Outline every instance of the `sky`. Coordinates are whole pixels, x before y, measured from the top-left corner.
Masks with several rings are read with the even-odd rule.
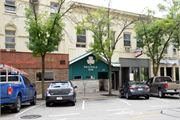
[[[140,14],[145,7],[151,8],[152,10],[156,10],[158,13],[154,16],[158,17],[162,17],[162,13],[158,12],[157,6],[159,3],[164,4],[163,0],[112,0],[111,7],[111,8],[120,10],[129,12],[138,13]],[[77,1],[83,3],[91,4],[94,5],[107,7],[109,0],[74,0],[72,1]]]

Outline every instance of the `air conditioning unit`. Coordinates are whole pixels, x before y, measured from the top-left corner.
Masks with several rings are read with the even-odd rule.
[[[127,51],[130,51],[130,47],[125,47],[126,52]]]

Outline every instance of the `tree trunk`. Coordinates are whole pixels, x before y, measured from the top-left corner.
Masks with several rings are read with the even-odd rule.
[[[44,82],[45,68],[45,62],[44,64],[45,59],[45,55],[41,55],[42,61],[42,77],[41,75],[42,81],[42,99],[45,99],[45,89]]]
[[[109,94],[111,97],[111,62],[109,62]]]

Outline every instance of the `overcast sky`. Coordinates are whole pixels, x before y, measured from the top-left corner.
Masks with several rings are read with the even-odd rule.
[[[152,9],[157,11],[158,13],[157,5],[160,3],[164,3],[163,0],[112,0],[111,8],[112,6],[112,8],[120,10],[125,11],[136,13],[141,13],[144,8],[147,7],[151,8]],[[80,2],[94,5],[107,7],[108,1],[110,0],[74,0],[72,1],[76,1]],[[155,16],[159,17],[162,17],[162,13],[159,13]]]

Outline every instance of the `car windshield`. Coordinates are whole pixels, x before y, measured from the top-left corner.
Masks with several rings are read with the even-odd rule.
[[[131,82],[128,84],[133,85],[146,85],[146,83],[142,82]]]
[[[58,87],[68,87],[69,86],[68,82],[54,82],[53,84],[52,82],[50,86],[53,88]]]

